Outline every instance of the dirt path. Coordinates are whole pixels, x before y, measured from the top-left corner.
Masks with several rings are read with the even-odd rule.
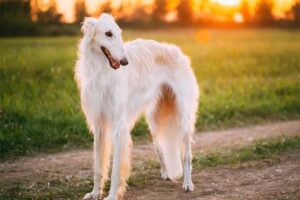
[[[125,200],[177,200],[181,199],[206,200],[243,200],[247,199],[256,200],[265,200],[270,199],[274,200],[285,199],[300,199],[300,150],[290,155],[286,155],[281,157],[279,162],[275,164],[256,162],[248,162],[245,166],[237,168],[229,167],[225,167],[211,168],[199,171],[193,173],[193,180],[195,187],[195,191],[191,193],[184,193],[181,187],[181,183],[174,183],[170,181],[164,181],[158,178],[150,179],[143,187],[131,188],[129,186],[129,189],[125,196]]]
[[[295,152],[293,155],[283,156],[280,162],[273,164],[255,164],[247,166],[242,169],[235,169],[227,167],[210,169],[201,171],[194,171],[193,177],[197,190],[191,194],[184,194],[181,190],[181,183],[165,182],[159,179],[150,180],[146,184],[145,188],[130,188],[124,199],[269,199],[266,197],[293,197],[300,196],[300,152]],[[42,178],[44,182],[50,181],[54,177],[62,177],[76,179],[88,178],[92,177],[92,154],[90,150],[84,151],[77,151],[48,155],[43,155],[21,158],[15,161],[10,161],[0,162],[0,186],[4,187],[12,185],[16,182],[20,182],[29,188]],[[195,134],[193,148],[195,152],[206,152],[247,145],[256,140],[268,137],[276,137],[282,135],[292,136],[293,135],[300,135],[300,120],[281,122],[257,126],[199,133]],[[140,167],[146,159],[156,159],[151,144],[136,145],[133,151],[134,167]]]

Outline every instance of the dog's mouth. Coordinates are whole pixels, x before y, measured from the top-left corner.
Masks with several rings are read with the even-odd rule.
[[[120,62],[114,59],[108,49],[102,46],[101,45],[101,49],[104,54],[108,60],[110,65],[113,69],[118,69],[120,66]]]

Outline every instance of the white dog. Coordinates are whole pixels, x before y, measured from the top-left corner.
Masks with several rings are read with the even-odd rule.
[[[126,188],[126,184],[130,171],[130,155],[132,143],[130,135],[130,130],[141,114],[145,111],[147,120],[153,139],[156,152],[160,160],[162,178],[175,180],[181,177],[184,170],[183,189],[190,192],[194,189],[191,177],[191,138],[194,130],[195,116],[198,105],[198,86],[190,66],[189,58],[183,54],[179,48],[173,45],[159,43],[154,41],[138,39],[124,44],[121,35],[122,31],[115,22],[113,17],[107,14],[103,14],[98,18],[85,18],[82,28],[84,35],[79,47],[79,59],[76,65],[75,76],[80,90],[81,104],[90,130],[94,136],[94,186],[92,192],[85,195],[84,199],[98,199],[101,195],[104,184],[108,177],[110,157],[113,148],[113,163],[109,195],[105,199],[114,200],[122,197]]]

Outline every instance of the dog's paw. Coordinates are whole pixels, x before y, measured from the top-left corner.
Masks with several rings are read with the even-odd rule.
[[[186,192],[190,192],[194,191],[194,186],[192,182],[192,181],[187,182],[185,181],[184,180],[183,187],[184,191]]]
[[[104,200],[117,200],[117,197],[115,197],[109,195],[109,197],[108,195],[105,199],[104,197]]]
[[[161,176],[163,180],[170,180],[168,176],[166,171],[165,170],[161,170]]]
[[[99,192],[92,192],[88,193],[84,196],[83,200],[98,200],[100,197],[101,196]]]

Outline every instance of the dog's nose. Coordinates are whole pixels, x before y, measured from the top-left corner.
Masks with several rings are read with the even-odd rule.
[[[128,61],[127,58],[124,58],[120,60],[120,64],[123,66],[124,66],[128,65]]]

